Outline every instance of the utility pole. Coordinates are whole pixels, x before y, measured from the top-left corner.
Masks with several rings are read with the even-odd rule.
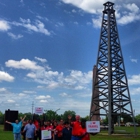
[[[32,101],[32,118],[33,120],[33,115],[34,105],[34,101]]]

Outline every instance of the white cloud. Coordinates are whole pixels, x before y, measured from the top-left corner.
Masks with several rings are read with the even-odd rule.
[[[94,18],[92,19],[93,23],[93,26],[96,28],[100,28],[101,26],[102,13],[104,6],[102,5],[108,1],[104,0],[98,0],[98,2],[95,0],[60,0],[67,4],[71,4],[83,10],[84,11],[85,11],[94,15]],[[129,0],[126,4],[126,1],[125,4],[122,4],[122,1],[112,0],[110,1],[114,3],[115,3],[114,8],[116,10],[115,14],[117,19],[117,23],[123,25],[133,22],[137,20],[140,20],[140,11],[138,6],[132,1],[132,3],[129,3]]]
[[[40,63],[40,65],[39,65],[34,61],[32,61],[28,59],[21,59],[20,61],[10,60],[9,60],[6,62],[5,63],[6,66],[9,67],[17,69],[30,70],[26,75],[28,78],[27,80],[29,81],[30,80],[38,83],[41,84],[46,85],[42,88],[47,88],[52,90],[53,89],[57,88],[61,88],[61,87],[70,89],[79,90],[84,90],[88,88],[88,84],[91,83],[92,77],[92,71],[86,72],[88,73],[84,73],[81,71],[71,70],[69,75],[66,76],[61,72],[49,70],[48,69],[44,64],[47,60],[42,58],[36,57],[35,58],[35,59],[40,61],[44,63]],[[39,85],[41,86],[43,85]],[[41,66],[42,65],[44,66]],[[25,91],[24,92],[25,94]]]
[[[19,96],[25,96],[27,95],[23,93],[19,93]]]
[[[20,18],[20,21],[22,22],[12,22],[12,24],[16,26],[20,26],[24,27],[30,31],[32,31],[45,34],[46,35],[50,35],[50,33],[45,27],[44,23],[40,22],[42,21],[37,20],[33,23],[35,24],[31,23],[31,20],[29,19],[24,19]]]
[[[35,59],[40,61],[43,62],[48,62],[46,61],[48,60],[44,59],[38,57],[35,57]]]
[[[11,28],[8,22],[4,20],[0,20],[0,31],[7,31]]]
[[[6,62],[5,63],[6,66],[9,67],[10,67],[18,69],[25,69],[30,70],[28,69],[33,70],[41,70],[45,68],[42,67],[37,65],[36,62],[32,61],[31,61],[28,59],[21,59],[20,61],[10,60],[9,60]]]
[[[49,101],[45,100],[40,100],[41,103],[47,103]]]
[[[5,92],[7,90],[4,88],[0,88],[0,92]]]
[[[82,90],[87,88],[84,86],[76,86],[75,89],[78,90]]]
[[[139,11],[139,7],[134,3],[130,4],[127,4],[123,6],[134,13],[138,13]]]
[[[68,96],[68,94],[66,93],[60,93],[59,95],[63,97]]]
[[[34,91],[22,91],[26,94],[36,94],[36,92]]]
[[[0,71],[0,82],[3,81],[11,82],[14,81],[14,77],[3,71]]]
[[[46,86],[46,88],[52,89],[64,87],[62,88],[71,88],[77,90],[81,90],[86,89],[89,83],[91,82],[92,78],[92,71],[86,72],[88,73],[83,73],[80,71],[76,71],[72,70],[68,76],[64,76],[64,74],[62,72],[60,73],[56,71],[46,71],[45,69],[41,71],[36,71],[28,73],[27,76],[28,77],[32,79],[34,79],[34,81],[41,84],[45,84]]]
[[[59,83],[54,81],[50,81],[47,87],[47,88],[52,89],[54,89],[58,87],[59,85]]]
[[[8,32],[8,34],[11,38],[15,39],[19,39],[23,37],[24,36],[20,34],[16,35],[10,32]]]
[[[133,62],[137,63],[138,60],[136,59],[130,59],[132,63]]]
[[[102,19],[101,16],[100,17],[96,19],[94,18],[92,19],[93,25],[95,28],[101,28]]]
[[[134,95],[139,94],[140,96],[140,87],[136,88],[132,88],[130,92],[133,96]]]
[[[128,80],[129,85],[136,85],[140,84],[140,74],[138,75],[132,75]]]
[[[96,14],[98,11],[98,9],[103,9],[103,4],[107,1],[105,0],[98,0],[98,2],[95,0],[62,0],[64,3],[71,4],[87,12]],[[113,1],[115,0],[110,0]]]
[[[39,99],[48,99],[52,97],[49,95],[44,96],[46,95],[39,95],[41,96],[37,96],[35,99],[41,100]]]
[[[6,101],[9,103],[15,103],[15,101],[10,99]]]

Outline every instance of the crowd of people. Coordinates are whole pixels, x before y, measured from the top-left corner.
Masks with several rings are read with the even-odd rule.
[[[21,135],[23,140],[90,140],[90,135],[86,130],[86,122],[85,120],[81,120],[80,122],[80,116],[78,115],[75,116],[75,120],[73,121],[72,122],[72,118],[69,114],[68,119],[69,120],[63,121],[62,119],[58,122],[54,120],[53,121],[49,120],[45,121],[43,120],[39,121],[41,120],[32,119],[25,121],[25,119],[26,115],[23,119],[21,118],[20,117],[21,121],[19,123],[17,119],[14,123],[6,121],[6,123],[11,124],[13,127],[14,140],[21,140]],[[51,138],[49,139],[42,139],[41,135],[42,130],[46,130],[51,131]],[[92,134],[95,135],[95,134],[96,133]]]

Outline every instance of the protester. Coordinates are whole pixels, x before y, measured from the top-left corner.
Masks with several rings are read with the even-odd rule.
[[[70,128],[70,124],[67,120],[64,124],[65,127],[63,128],[62,133],[62,140],[71,140],[72,130],[71,126]]]
[[[79,133],[79,131],[81,128],[80,115],[76,115],[75,118],[76,120],[72,122],[71,119],[72,118],[69,114],[68,118],[72,127],[72,135],[71,140],[81,140]]]
[[[53,136],[53,140],[57,140],[57,135],[56,128],[58,125],[57,121],[56,120],[52,122],[54,123],[52,124],[53,126],[53,131],[54,129]]]
[[[26,138],[26,132],[23,131],[26,124],[26,122],[24,121],[22,126],[21,129],[21,133],[23,140],[27,139]]]
[[[51,138],[46,140],[53,140],[53,126],[51,120],[47,120],[49,121],[45,122],[45,130],[51,131]]]
[[[34,125],[32,120],[30,118],[29,122],[25,127],[23,132],[27,131],[26,132],[26,140],[34,140],[34,136],[36,135],[36,129],[35,125]]]
[[[57,139],[55,140],[62,140],[62,131],[64,127],[63,124],[63,120],[61,119],[59,123],[55,129],[57,135]]]
[[[39,126],[40,128],[39,124],[40,126],[39,120],[35,119],[33,121],[34,126],[35,124],[36,130],[36,135],[34,136],[34,140],[37,140],[39,136]]]
[[[80,133],[81,140],[90,140],[90,134],[93,135],[99,134],[97,133],[88,133],[86,129],[86,120],[84,118],[81,122],[81,129],[79,131],[79,135]]]
[[[17,120],[15,120],[15,123],[10,122],[8,121],[4,121],[7,123],[12,125],[13,126],[13,130],[14,140],[21,140],[21,131],[22,123],[24,120],[26,116],[24,116],[23,120],[22,117],[20,117],[21,121],[20,122]]]
[[[81,138],[81,140],[90,140],[90,136],[88,132],[87,134],[86,127],[86,120],[82,120],[81,123],[81,129],[79,130],[79,134]]]

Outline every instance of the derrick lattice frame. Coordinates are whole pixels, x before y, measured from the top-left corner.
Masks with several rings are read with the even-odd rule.
[[[93,77],[93,90],[91,103],[90,116],[90,120],[95,120],[91,118],[96,115],[101,117],[103,115],[108,117],[109,128],[108,133],[111,134],[114,132],[114,120],[114,116],[121,116],[122,112],[132,116],[134,122],[134,116],[133,111],[128,84],[127,78],[125,70],[124,62],[122,53],[120,43],[118,32],[115,15],[115,10],[113,9],[114,3],[108,2],[104,4],[104,7],[102,21],[101,30],[99,44],[97,59],[95,70]]]

